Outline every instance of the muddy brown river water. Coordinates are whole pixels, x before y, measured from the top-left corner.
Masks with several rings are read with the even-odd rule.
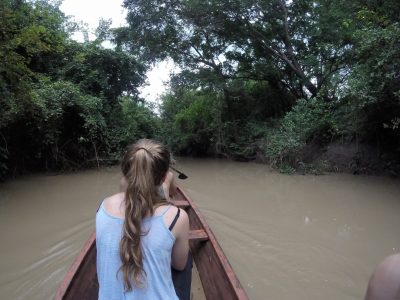
[[[363,298],[369,276],[378,262],[388,255],[400,251],[400,181],[396,179],[335,174],[321,176],[283,175],[272,171],[265,165],[231,162],[207,159],[182,159],[177,166],[189,176],[187,180],[179,182],[201,209],[251,299],[302,299],[346,300]],[[117,167],[54,176],[40,175],[24,177],[0,185],[0,299],[51,299],[77,253],[94,228],[94,218],[97,207],[102,198],[118,190],[119,172]]]

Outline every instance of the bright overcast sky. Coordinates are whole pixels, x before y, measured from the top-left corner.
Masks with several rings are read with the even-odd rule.
[[[126,15],[126,11],[122,6],[122,0],[105,1],[97,0],[64,0],[60,8],[66,15],[75,17],[74,18],[77,22],[82,21],[88,24],[90,31],[93,32],[97,28],[100,18],[107,19],[112,19],[112,27],[116,27],[126,25],[125,17]],[[141,89],[141,96],[149,101],[156,102],[161,94],[165,91],[167,82],[169,78],[169,73],[174,70],[174,64],[171,62],[162,62],[147,73],[148,81],[148,85]],[[77,35],[73,37],[78,40],[83,40],[83,36]]]

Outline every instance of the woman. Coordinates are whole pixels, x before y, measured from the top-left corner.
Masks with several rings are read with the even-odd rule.
[[[96,217],[97,270],[99,283],[99,299],[178,299],[173,286],[171,275],[171,266],[178,270],[183,270],[186,266],[189,248],[188,244],[189,222],[186,212],[171,205],[160,194],[160,189],[168,174],[170,159],[170,155],[166,147],[159,143],[151,140],[143,139],[129,147],[123,158],[121,166],[123,176],[126,183],[126,190],[105,199],[102,203]]]

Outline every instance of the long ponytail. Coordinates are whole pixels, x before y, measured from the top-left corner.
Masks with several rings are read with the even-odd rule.
[[[170,164],[170,155],[168,149],[163,145],[152,140],[142,139],[137,142],[128,148],[123,158],[121,166],[122,172],[128,184],[125,195],[125,215],[122,238],[120,244],[120,256],[122,263],[120,271],[122,271],[125,290],[128,291],[132,290],[132,281],[136,287],[143,287],[146,275],[143,266],[143,252],[141,246],[141,238],[145,233],[142,232],[141,225],[142,221],[146,216],[153,215],[155,206],[156,207],[166,202],[159,195],[158,188],[167,172]]]

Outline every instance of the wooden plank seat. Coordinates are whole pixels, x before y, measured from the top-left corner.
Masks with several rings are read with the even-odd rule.
[[[196,230],[190,230],[189,233],[189,240],[192,241],[207,241],[209,239],[207,233],[202,229],[198,229]]]
[[[190,205],[188,201],[186,200],[176,200],[172,203],[174,203],[174,205],[180,208],[185,209],[189,207],[190,207]]]

